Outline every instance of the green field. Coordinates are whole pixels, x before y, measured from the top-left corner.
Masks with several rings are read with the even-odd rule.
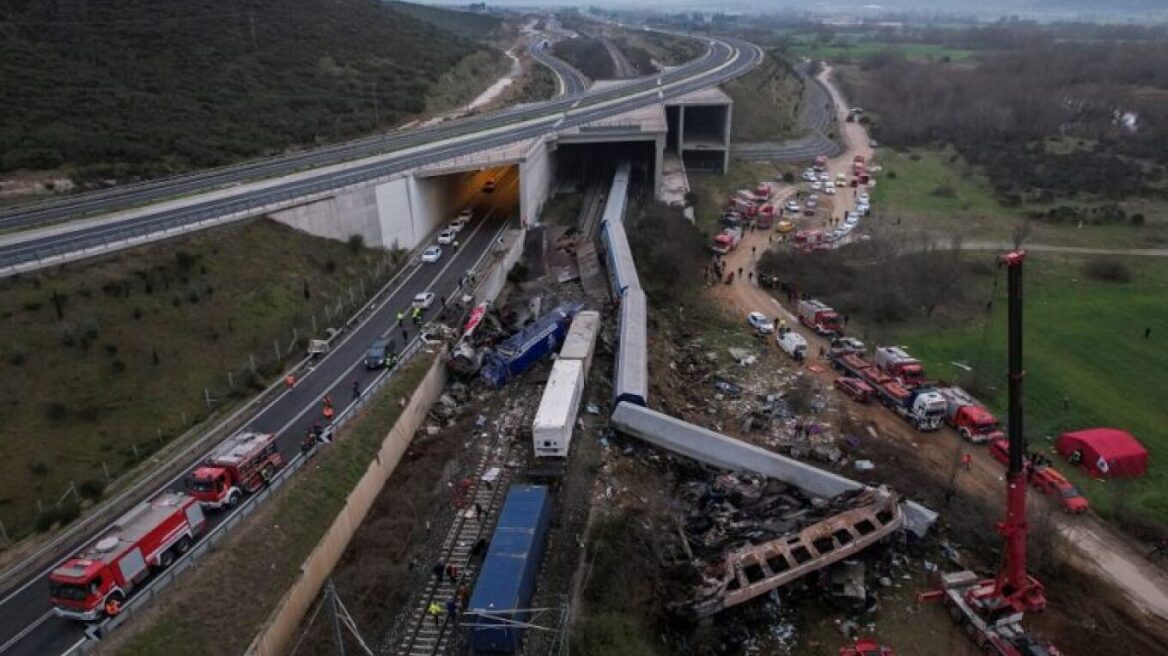
[[[846,61],[858,61],[883,52],[895,53],[912,60],[926,61],[931,60],[942,60],[947,57],[952,61],[965,61],[977,55],[976,51],[954,48],[938,44],[909,44],[872,41],[860,41],[848,43],[833,42],[827,45],[821,45],[812,41],[802,40],[791,48],[790,52],[794,55],[814,60],[835,62]]]
[[[97,261],[0,280],[0,350],[0,388],[5,456],[0,462],[0,516],[10,536],[17,537],[62,517],[38,515],[37,502],[52,504],[75,482],[84,497],[99,497],[111,477],[117,478],[208,415],[203,389],[209,389],[217,411],[261,390],[278,370],[274,342],[279,339],[283,357],[299,359],[315,314],[321,332],[326,327],[324,306],[336,304],[360,280],[371,291],[370,275],[385,253],[310,236],[269,221],[257,221],[178,240],[131,250]],[[301,341],[289,357],[288,352],[294,326]],[[259,375],[250,373],[250,355],[255,357]]]
[[[1091,481],[1058,458],[1059,468],[1073,477],[1082,487],[1094,506],[1106,515],[1112,513],[1117,491],[1133,509],[1160,522],[1168,522],[1168,400],[1160,381],[1168,362],[1168,258],[1130,258],[1125,261],[1134,276],[1128,283],[1100,282],[1086,279],[1081,269],[1085,259],[1033,254],[1026,264],[1025,315],[1025,410],[1027,433],[1033,446],[1046,448],[1062,431],[1106,425],[1128,430],[1145,444],[1151,455],[1148,475],[1137,481],[1120,483]],[[982,395],[1000,417],[1004,415],[1006,355],[1005,281],[1002,277],[987,329],[986,322],[955,330],[904,331],[898,339],[920,358],[934,377],[968,381],[972,375],[951,363],[959,362],[980,373],[981,387],[991,387],[992,396]],[[1151,327],[1151,339],[1144,340],[1144,330]]]
[[[1026,221],[1026,212],[1031,209],[1047,210],[1051,205],[1024,205],[1009,208],[999,202],[985,175],[975,167],[968,165],[951,149],[916,149],[902,152],[880,147],[875,158],[876,163],[884,169],[876,175],[878,185],[872,193],[874,210],[878,215],[900,219],[906,228],[961,234],[973,240],[1011,241],[1014,229]],[[1142,212],[1151,218],[1145,226],[1133,226],[1124,224],[1071,226],[1030,221],[1028,240],[1032,243],[1074,246],[1118,248],[1143,248],[1162,247],[1168,239],[1168,222],[1157,218],[1164,216],[1164,203],[1139,198],[1119,203],[1128,212]],[[1092,201],[1067,201],[1072,204],[1090,204]]]

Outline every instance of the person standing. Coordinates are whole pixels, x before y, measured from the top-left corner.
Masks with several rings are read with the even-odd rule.
[[[435,627],[440,626],[440,619],[443,613],[443,607],[436,601],[432,601],[427,608],[427,612],[432,617]]]

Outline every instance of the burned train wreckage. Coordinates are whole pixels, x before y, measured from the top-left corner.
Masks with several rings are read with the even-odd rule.
[[[680,533],[680,562],[667,563],[680,580],[693,581],[691,598],[673,604],[672,611],[690,618],[706,617],[758,597],[854,555],[884,539],[905,526],[897,495],[886,489],[866,487],[844,492],[830,499],[808,497],[790,485],[757,475],[720,473],[710,482],[695,481],[685,484],[682,493],[689,510]]]

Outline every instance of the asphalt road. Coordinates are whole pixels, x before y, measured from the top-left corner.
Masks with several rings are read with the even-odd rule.
[[[446,245],[442,259],[434,264],[413,263],[384,303],[362,324],[351,332],[309,373],[251,420],[244,429],[277,433],[280,452],[288,460],[298,452],[300,441],[313,424],[321,421],[321,400],[327,392],[340,410],[353,401],[352,384],[356,380],[364,390],[379,372],[366,370],[362,361],[365,352],[376,337],[389,336],[400,351],[404,346],[401,331],[395,325],[396,312],[407,309],[416,293],[430,291],[453,300],[459,279],[472,268],[514,216],[518,203],[518,173],[514,168],[498,180],[498,189],[492,194],[476,194],[471,204],[476,210],[475,219],[460,234],[460,246],[456,252]],[[47,574],[46,570],[35,574],[21,587],[0,601],[0,645],[4,645],[27,627],[36,627],[23,638],[0,650],[6,656],[42,656],[62,653],[83,637],[83,624],[52,615],[48,601]],[[229,517],[229,513],[209,511],[209,528]],[[440,312],[439,301],[424,316],[431,319]],[[417,330],[410,324],[408,337],[415,340]],[[74,544],[69,551],[75,551],[81,544]],[[170,487],[182,488],[180,482]]]
[[[512,169],[498,181],[498,189],[491,195],[476,194],[476,219],[464,230],[458,252],[446,251],[440,264],[411,264],[398,286],[367,320],[346,336],[312,372],[302,377],[296,386],[265,407],[246,425],[248,429],[278,433],[281,452],[291,457],[309,426],[319,421],[320,401],[328,392],[341,408],[352,397],[351,386],[355,379],[363,388],[376,375],[363,369],[363,355],[373,339],[384,334],[394,337],[401,349],[401,335],[393,325],[395,313],[407,307],[416,293],[429,290],[452,299],[458,279],[479,260],[513,215],[518,203],[518,170]],[[19,585],[0,600],[0,653],[7,655],[55,655],[63,652],[82,639],[82,624],[57,618],[50,613],[45,571],[29,572]],[[748,72],[761,60],[761,51],[745,42],[727,40],[714,46],[706,59],[731,60],[740,48],[742,54],[723,70],[703,73],[663,95],[667,97],[703,88]],[[459,146],[462,150],[479,149],[523,139],[561,126],[552,126],[554,118],[536,125],[520,128],[501,136],[479,139],[471,146]],[[655,94],[643,99],[630,100],[613,109],[585,110],[560,125],[567,127],[658,101]],[[314,185],[341,186],[349,172],[325,176],[324,180],[293,183],[279,189],[278,193],[304,193]],[[184,210],[176,215],[147,217],[142,221],[155,221],[159,226],[175,220],[198,220]],[[404,156],[389,166],[411,167],[420,163],[416,156]],[[75,551],[86,539],[62,548],[63,556]],[[366,173],[383,175],[386,165],[378,165]],[[439,159],[453,155],[440,149],[430,156]],[[223,521],[227,514],[214,514],[211,521]],[[647,83],[656,86],[656,77]]]
[[[833,126],[834,108],[830,94],[817,79],[807,74],[807,63],[794,66],[795,72],[804,82],[803,104],[800,113],[800,122],[809,134],[783,142],[764,142],[737,144],[732,147],[732,155],[737,159],[752,161],[760,160],[794,162],[813,160],[818,155],[836,156],[844,150],[838,143],[827,136]]]
[[[586,77],[574,67],[565,61],[554,56],[548,48],[540,47],[544,40],[540,38],[532,41],[528,46],[528,50],[533,59],[553,71],[563,83],[563,96],[576,96],[582,94],[587,90],[588,82]]]
[[[127,185],[18,206],[0,211],[0,230],[31,228],[89,215],[110,213],[171,198],[219,189],[228,185],[275,177],[399,150],[435,141],[473,133],[567,110],[577,103],[583,106],[617,98],[637,90],[645,90],[655,85],[655,80],[632,81],[626,86],[589,93],[582,98],[568,96],[540,103],[535,103],[475,117],[450,121],[426,128],[392,132],[368,138],[200,172],[132,185]],[[731,49],[722,44],[712,48],[703,56],[661,76],[664,82],[679,80],[721,64],[731,55]],[[586,90],[581,78],[577,78],[580,94]],[[557,71],[562,67],[549,61]]]

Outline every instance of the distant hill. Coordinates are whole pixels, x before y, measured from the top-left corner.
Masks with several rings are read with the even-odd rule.
[[[0,173],[65,167],[79,180],[155,176],[283,151],[291,146],[337,141],[395,123],[425,108],[427,93],[456,63],[484,47],[436,25],[445,10],[390,5],[374,0],[122,0],[13,0],[0,9],[0,104],[5,108],[0,127]],[[449,24],[464,20],[460,12]],[[419,20],[419,11],[432,19]]]
[[[390,7],[445,30],[466,38],[481,41],[489,40],[501,34],[503,22],[499,17],[474,12],[401,2],[386,2]]]

